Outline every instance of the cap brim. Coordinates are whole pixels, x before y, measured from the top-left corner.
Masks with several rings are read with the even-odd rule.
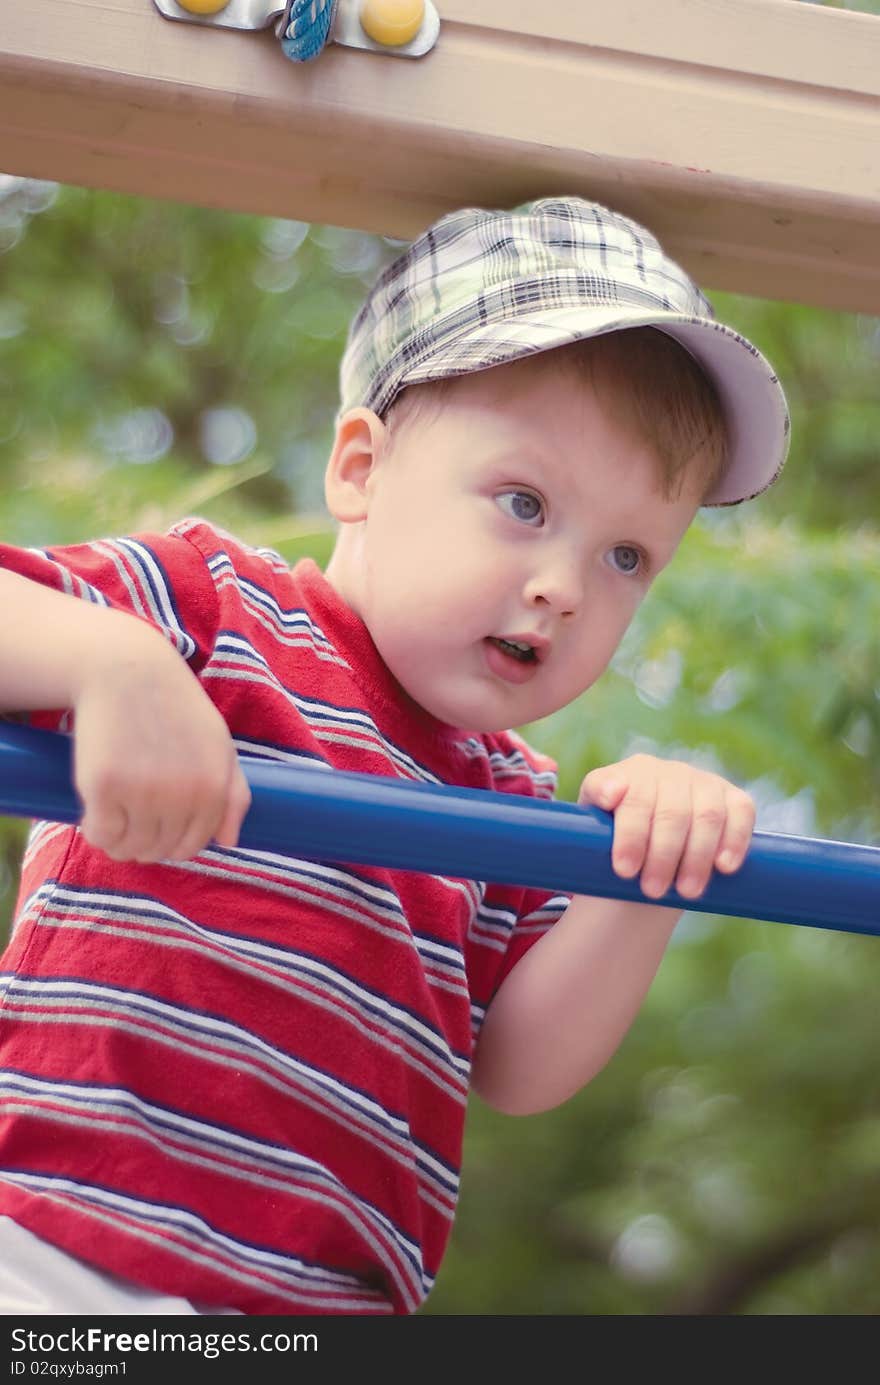
[[[440,350],[402,365],[401,372],[387,375],[382,395],[367,405],[382,415],[405,386],[472,373],[579,340],[613,331],[652,325],[679,341],[706,370],[719,392],[729,428],[729,462],[719,484],[705,500],[705,505],[731,505],[755,497],[772,484],[784,464],[789,444],[789,415],[784,392],[769,362],[754,345],[731,328],[712,319],[668,313],[610,310],[569,307],[542,311],[462,331],[460,339],[445,339]]]

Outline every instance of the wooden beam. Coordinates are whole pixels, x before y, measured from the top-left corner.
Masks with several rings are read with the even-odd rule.
[[[438,45],[417,61],[332,46],[307,67],[287,62],[271,30],[245,33],[168,21],[149,0],[31,0],[5,7],[0,42],[0,168],[5,172],[245,211],[354,227],[409,238],[444,211],[458,205],[513,205],[530,197],[570,190],[603,201],[649,224],[671,251],[707,286],[864,312],[880,311],[880,18],[781,0],[648,0],[542,0],[436,0],[442,21]]]

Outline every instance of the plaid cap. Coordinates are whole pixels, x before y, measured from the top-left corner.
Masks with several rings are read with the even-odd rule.
[[[574,197],[540,199],[509,211],[471,208],[447,214],[424,232],[381,273],[351,325],[340,369],[341,413],[360,405],[383,417],[405,386],[471,373],[611,330],[653,325],[678,340],[700,364],[718,389],[727,420],[730,442],[728,468],[705,504],[728,506],[756,496],[776,479],[788,453],[789,417],[784,393],[769,363],[750,341],[715,319],[711,304],[680,266],[669,258],[651,233],[632,220],[602,206]]]

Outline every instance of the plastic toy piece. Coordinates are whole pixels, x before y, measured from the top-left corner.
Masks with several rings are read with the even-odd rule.
[[[338,0],[330,40],[344,46],[371,50],[388,56],[417,58],[426,55],[436,44],[440,29],[440,18],[432,0]],[[420,10],[422,14],[421,23],[413,29],[414,20]],[[410,38],[404,37],[408,29],[413,31]]]
[[[214,15],[227,7],[229,0],[178,0],[180,7],[194,15]]]
[[[275,27],[284,55],[293,61],[308,62],[317,57],[329,43],[402,57],[421,57],[436,45],[440,27],[439,15],[431,0],[286,0],[286,4],[273,0],[154,0],[155,6],[165,18],[213,27],[253,30]]]
[[[241,764],[251,789],[252,802],[241,829],[239,847],[320,861],[376,865],[645,902],[638,881],[617,878],[611,867],[612,817],[598,810],[482,790],[460,789],[241,757]],[[700,900],[685,900],[672,889],[662,903],[687,910],[880,935],[880,848],[760,832],[755,834],[745,863],[733,876],[715,875]],[[81,807],[72,783],[70,738],[10,723],[0,723],[0,813],[73,823],[80,820]]]
[[[277,28],[281,41],[282,52],[291,60],[301,62],[309,61],[318,56],[329,40],[337,0],[291,0]]]
[[[276,0],[227,0],[222,5],[216,0],[189,0],[189,4],[181,0],[154,0],[154,4],[164,18],[213,27],[223,27],[241,30],[257,30],[269,28],[285,13],[285,5]]]
[[[364,0],[360,14],[361,25],[368,37],[378,44],[387,47],[396,47],[411,43],[422,27],[425,14],[424,0]]]

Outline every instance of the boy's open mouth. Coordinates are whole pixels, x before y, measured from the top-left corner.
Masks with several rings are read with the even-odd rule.
[[[489,637],[489,643],[523,663],[533,663],[537,661],[537,656],[533,647],[525,642],[512,641],[497,637]]]

